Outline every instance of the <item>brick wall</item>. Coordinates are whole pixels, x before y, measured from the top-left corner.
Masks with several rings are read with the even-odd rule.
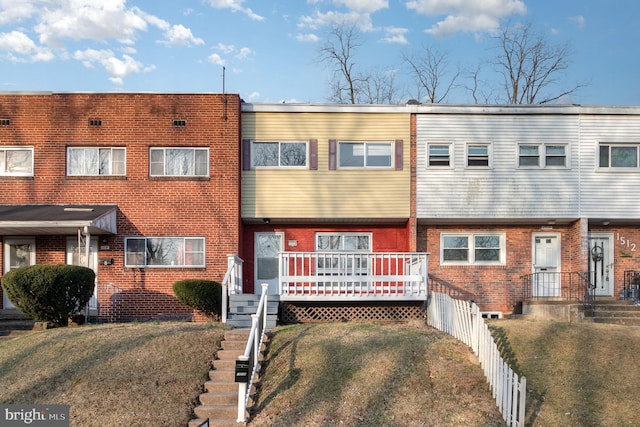
[[[237,95],[209,94],[45,94],[39,95],[0,95],[0,118],[11,118],[11,126],[0,127],[0,145],[25,145],[34,147],[34,177],[0,177],[1,204],[117,204],[117,236],[102,236],[99,243],[99,258],[114,258],[113,265],[98,267],[100,315],[112,319],[115,312],[122,318],[149,318],[165,313],[176,313],[189,311],[176,300],[171,287],[173,282],[187,278],[202,278],[221,281],[226,269],[226,254],[239,253],[240,225],[239,218],[240,100]],[[204,236],[206,240],[206,267],[198,269],[186,268],[124,268],[124,238],[128,236]],[[149,147],[209,147],[210,178],[149,178]],[[66,177],[66,148],[70,146],[93,146],[126,147],[126,177]],[[65,237],[36,236],[37,263],[64,262]],[[102,126],[88,126],[89,119],[101,119]],[[173,126],[173,119],[186,120],[186,126]]]

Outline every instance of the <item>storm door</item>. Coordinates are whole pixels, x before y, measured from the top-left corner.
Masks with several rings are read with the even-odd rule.
[[[35,238],[6,238],[4,244],[4,271],[5,273],[11,270],[22,267],[33,265],[35,264]],[[15,307],[8,298],[5,292],[3,295],[3,305],[4,309],[15,309]]]
[[[590,289],[594,291],[594,295],[601,296],[613,296],[613,260],[611,240],[612,242],[612,234],[604,234],[594,233],[589,236],[589,267]]]
[[[560,274],[560,248],[559,235],[555,234],[541,234],[539,235],[534,235],[534,261],[533,268],[532,295],[535,297],[560,297],[560,292],[561,281]]]
[[[261,284],[266,283],[269,285],[267,293],[270,295],[278,295],[279,291],[279,254],[283,249],[283,233],[277,232],[256,232],[254,239],[254,293],[258,295],[262,294]]]

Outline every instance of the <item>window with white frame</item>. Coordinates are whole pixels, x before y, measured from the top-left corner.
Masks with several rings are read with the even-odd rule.
[[[316,252],[325,252],[336,253],[336,255],[329,254],[325,256],[319,256],[318,261],[318,273],[324,275],[367,274],[367,259],[363,257],[359,257],[356,253],[367,253],[371,252],[371,233],[317,233],[315,245]]]
[[[390,142],[339,142],[338,147],[338,164],[340,168],[389,168],[393,167],[393,144]]]
[[[209,148],[172,148],[165,147],[161,148],[150,148],[150,176],[170,176],[175,177],[182,176],[205,177],[209,176]]]
[[[486,144],[468,143],[467,146],[467,167],[482,167],[486,168],[490,166],[490,144]]]
[[[567,149],[566,145],[558,144],[520,144],[518,147],[518,167],[523,168],[563,168],[567,167]]]
[[[498,233],[486,233],[445,234],[441,234],[441,264],[466,264],[489,265],[503,265],[505,262],[505,238],[504,234]]]
[[[117,175],[122,176],[126,174],[125,148],[97,147],[67,147],[67,175],[72,176],[87,176],[110,175]]]
[[[308,151],[307,142],[298,141],[294,142],[282,141],[278,142],[260,141],[253,141],[251,145],[251,155],[252,167],[306,167],[307,163]]]
[[[451,157],[451,144],[433,144],[431,143],[427,145],[428,156],[427,165],[429,167],[449,167],[454,166]]]
[[[638,152],[640,144],[628,144],[618,143],[614,144],[610,143],[601,143],[599,146],[599,168],[628,168],[639,168],[639,156]]]
[[[125,239],[125,267],[205,267],[205,241],[204,237],[130,237]]]
[[[0,176],[33,176],[33,154],[34,152],[32,147],[4,147],[0,146]]]

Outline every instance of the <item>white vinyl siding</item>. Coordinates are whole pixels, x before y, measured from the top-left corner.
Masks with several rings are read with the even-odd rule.
[[[577,218],[579,210],[579,172],[578,151],[579,119],[577,114],[506,114],[501,108],[492,114],[485,114],[482,109],[469,108],[467,113],[449,114],[418,114],[416,119],[417,163],[428,167],[417,167],[416,198],[417,219],[512,218],[526,219],[535,218]],[[566,148],[566,167],[552,167],[518,168],[519,145],[561,146]],[[490,167],[467,167],[467,150],[470,143],[490,140]],[[451,149],[451,167],[436,169],[428,166],[428,150],[433,145],[442,145],[439,141],[449,141]],[[541,150],[539,155],[545,157],[539,164],[546,162],[545,151]],[[550,163],[559,162],[551,158]]]

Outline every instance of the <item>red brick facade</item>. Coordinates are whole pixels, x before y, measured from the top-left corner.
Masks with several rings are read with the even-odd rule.
[[[238,253],[241,231],[239,218],[240,100],[238,95],[215,94],[35,94],[33,95],[0,95],[0,118],[12,120],[10,125],[0,127],[0,146],[33,146],[34,172],[32,177],[0,177],[0,204],[24,205],[33,204],[96,204],[117,206],[117,235],[99,236],[99,258],[113,258],[113,264],[98,266],[98,295],[101,318],[115,320],[155,317],[191,311],[179,303],[173,294],[172,283],[189,277],[221,281],[226,269],[226,254]],[[166,237],[177,236],[205,237],[206,268],[124,268],[124,238],[132,236]],[[149,177],[149,147],[205,147],[209,149],[209,177]],[[67,147],[126,147],[126,176],[71,177],[66,174]],[[65,263],[66,236],[36,235],[36,263]],[[101,120],[101,126],[89,126],[89,120]],[[174,126],[173,120],[184,120],[184,126]]]

